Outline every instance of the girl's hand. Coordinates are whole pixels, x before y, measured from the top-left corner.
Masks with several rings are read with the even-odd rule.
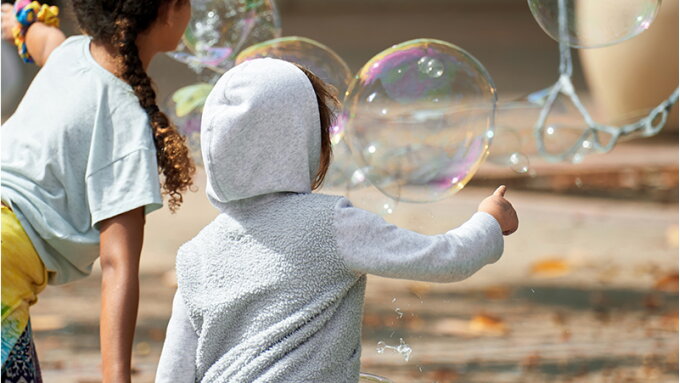
[[[478,208],[478,212],[485,212],[493,216],[498,222],[500,224],[503,235],[509,235],[515,232],[518,228],[519,223],[516,212],[511,203],[504,198],[506,191],[506,186],[502,185],[490,196],[484,199],[480,204]]]
[[[13,39],[12,29],[17,23],[16,16],[14,10],[14,8],[11,4],[5,3],[0,7],[1,17],[1,25],[2,39],[12,41]]]

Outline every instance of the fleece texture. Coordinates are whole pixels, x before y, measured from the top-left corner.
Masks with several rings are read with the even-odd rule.
[[[460,227],[439,235],[427,236],[391,225],[375,214],[356,208],[345,198],[310,193],[310,186],[319,162],[320,126],[316,98],[307,77],[293,64],[273,59],[260,59],[241,64],[223,76],[208,99],[204,112],[202,131],[202,145],[208,178],[207,196],[222,213],[193,239],[180,248],[177,258],[178,288],[156,378],[160,382],[355,382],[359,379],[361,322],[367,273],[389,277],[428,281],[449,282],[465,279],[485,265],[497,261],[504,249],[500,225],[487,213],[476,213]]]

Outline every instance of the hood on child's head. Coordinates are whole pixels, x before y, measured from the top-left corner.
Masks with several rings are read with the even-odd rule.
[[[286,61],[267,58],[248,61],[235,67],[223,75],[207,98],[202,116],[201,139],[202,156],[207,176],[207,193],[210,200],[216,206],[226,203],[277,192],[309,192],[319,164],[320,152],[320,119],[318,105],[313,87],[306,75],[296,66]]]

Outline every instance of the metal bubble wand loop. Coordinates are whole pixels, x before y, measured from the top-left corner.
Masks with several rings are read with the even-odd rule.
[[[678,88],[665,100],[656,107],[646,116],[636,122],[619,127],[600,124],[595,121],[581,101],[576,92],[571,78],[573,73],[573,60],[571,54],[570,39],[568,29],[568,19],[567,0],[558,0],[558,14],[560,61],[559,71],[560,75],[558,80],[552,87],[533,93],[530,97],[540,97],[542,107],[539,117],[534,126],[534,133],[538,152],[545,159],[552,162],[570,161],[577,162],[582,151],[591,149],[601,153],[605,153],[611,151],[621,137],[627,136],[640,132],[645,138],[659,133],[664,127],[671,109],[674,104],[678,102]],[[560,95],[567,96],[584,120],[586,127],[581,135],[573,145],[560,153],[549,153],[545,144],[545,125],[555,102]],[[600,133],[609,135],[610,139],[604,144]]]

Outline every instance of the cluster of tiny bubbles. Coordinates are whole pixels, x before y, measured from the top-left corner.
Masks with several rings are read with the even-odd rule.
[[[201,118],[205,101],[213,86],[207,83],[198,83],[192,85],[186,86],[174,92],[167,102],[164,109],[167,115],[182,135],[186,137],[186,142],[191,156],[197,165],[202,165],[202,159],[200,147],[200,138]]]
[[[207,68],[222,73],[232,67],[236,56],[241,50],[254,44],[281,36],[281,26],[279,14],[273,0],[192,0],[192,15],[187,28],[176,50],[168,53],[173,58],[188,65],[192,69],[198,73]]]
[[[543,30],[551,37],[557,41],[567,38],[567,41],[561,41],[575,48],[593,48],[613,45],[636,36],[648,29],[655,18],[662,0],[528,0],[529,7],[534,17]],[[566,10],[565,31],[560,32],[560,8]]]
[[[326,83],[335,87],[339,95],[344,94],[352,77],[349,67],[339,55],[326,46],[316,41],[302,37],[293,36],[274,39],[262,42],[245,49],[238,54],[235,61],[235,65],[253,59],[269,57],[288,61],[303,66],[311,71]]]
[[[394,200],[409,202],[432,202],[451,196],[466,185],[483,162],[493,136],[493,122],[496,99],[495,87],[485,68],[472,56],[460,48],[440,40],[420,39],[398,44],[378,54],[366,63],[349,86],[339,120],[340,133],[350,146],[353,158],[368,180],[383,193]]]
[[[377,344],[376,350],[378,354],[382,354],[388,349],[393,350],[399,353],[403,357],[405,362],[409,361],[412,350],[410,346],[404,342],[403,338],[400,338],[400,344],[397,346],[392,346],[387,344],[383,341],[379,341]]]

